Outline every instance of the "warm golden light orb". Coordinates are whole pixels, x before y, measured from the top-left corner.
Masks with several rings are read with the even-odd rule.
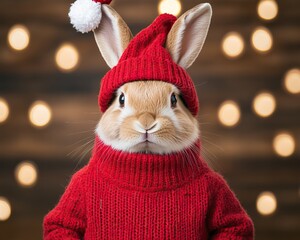
[[[285,88],[289,93],[296,94],[300,93],[300,69],[295,68],[288,71],[285,75],[284,80],[284,84]]]
[[[15,50],[19,51],[23,50],[28,47],[30,40],[30,35],[29,31],[26,26],[17,24],[19,25],[15,25],[9,30],[8,37],[8,42],[10,47]]]
[[[257,206],[257,211],[262,215],[269,215],[275,212],[275,211],[277,207],[277,201],[275,195],[271,192],[263,192],[257,197],[256,208]]]
[[[240,111],[238,104],[236,102],[230,100],[223,102],[219,108],[218,114],[219,122],[225,126],[230,127],[234,126],[239,122],[241,114]]]
[[[6,198],[2,197],[0,197],[0,221],[6,221],[11,215],[11,206],[9,202]]]
[[[8,104],[5,99],[1,98],[0,99],[0,124],[6,121],[9,115],[9,108]]]
[[[274,0],[260,0],[257,7],[257,12],[260,18],[264,20],[268,20],[268,21],[273,19],[277,16],[278,12],[278,6],[276,1]]]
[[[224,36],[222,43],[222,48],[223,52],[227,57],[231,58],[235,58],[239,56],[243,53],[244,49],[244,41],[242,37],[239,33],[235,32],[230,32]]]
[[[29,187],[33,186],[36,182],[37,181],[38,173],[36,165],[30,162],[23,162],[19,164],[18,164],[15,170],[15,176],[17,181],[20,185],[25,187]]]
[[[33,103],[29,110],[29,119],[32,124],[37,127],[43,127],[47,125],[50,121],[52,116],[52,113],[50,108],[48,104],[42,101],[37,101]]]
[[[180,14],[182,6],[181,7],[181,2],[178,0],[161,0],[158,6],[158,10],[159,14],[166,13],[168,13],[177,16]]]
[[[293,136],[289,133],[287,132],[283,132],[276,135],[273,141],[273,146],[275,153],[282,157],[286,157],[290,156],[294,153],[295,149],[295,140]]]
[[[272,94],[267,92],[263,92],[263,93],[258,94],[254,99],[252,106],[254,111],[258,116],[263,117],[268,117],[271,115],[272,115],[276,108],[276,102],[275,98]]]
[[[273,38],[271,33],[267,28],[263,27],[260,27],[256,29],[255,30],[252,34],[252,38],[251,39],[252,45],[257,51],[262,52],[269,52],[273,45]]]
[[[56,53],[55,58],[56,64],[61,71],[68,72],[74,70],[77,66],[79,62],[79,55],[78,51],[75,46],[71,45],[73,44],[65,43],[59,47]]]

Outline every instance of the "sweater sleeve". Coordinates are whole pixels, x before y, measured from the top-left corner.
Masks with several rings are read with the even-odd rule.
[[[43,225],[44,235],[44,240],[77,240],[83,238],[86,226],[86,217],[85,194],[85,179],[87,167],[84,167],[76,173],[73,176],[69,184],[61,198],[55,208],[52,210],[45,216]]]
[[[226,239],[237,240],[252,240],[254,237],[254,229],[253,222],[242,207],[240,203],[234,194],[229,187],[225,180],[218,173],[212,172],[207,175],[208,189],[210,191],[209,200],[209,205],[207,222],[208,226],[209,235],[209,239],[216,240]]]

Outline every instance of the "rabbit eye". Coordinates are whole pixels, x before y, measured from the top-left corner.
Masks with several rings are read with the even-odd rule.
[[[175,93],[172,93],[171,98],[171,107],[174,108],[176,107],[177,103],[177,99]]]
[[[124,107],[125,103],[125,97],[124,93],[121,93],[120,97],[119,95],[119,99],[120,107]]]

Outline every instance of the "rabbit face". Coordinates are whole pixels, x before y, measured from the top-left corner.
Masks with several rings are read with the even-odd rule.
[[[110,107],[104,113],[96,129],[96,133],[104,143],[111,146],[116,149],[131,152],[136,152],[165,154],[182,150],[193,144],[199,136],[199,130],[197,121],[185,106],[181,99],[179,90],[173,85],[169,83],[158,81],[138,81],[125,84],[118,89],[116,96]]]

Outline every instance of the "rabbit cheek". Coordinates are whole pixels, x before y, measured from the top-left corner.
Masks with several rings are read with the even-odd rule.
[[[134,124],[135,118],[133,117],[129,117],[125,119],[124,120],[120,126],[119,139],[122,141],[133,141],[132,143],[134,144],[140,137],[140,133],[139,133],[135,130],[134,129],[133,122]]]
[[[96,130],[96,131],[101,139],[102,137],[102,140],[107,140],[112,141],[117,139],[119,135],[120,123],[118,120],[120,117],[120,111],[111,111],[107,110],[103,115],[100,121]]]
[[[172,140],[176,134],[175,127],[172,122],[172,121],[165,117],[163,118],[159,118],[157,119],[160,125],[160,129],[156,132],[153,135],[153,136],[158,144],[164,145]]]
[[[180,127],[179,131],[180,133],[180,138],[183,140],[190,140],[190,139],[194,140],[195,137],[193,136],[198,135],[199,130],[198,128],[198,124],[196,120],[188,118],[185,114],[181,113],[180,113],[178,114],[177,115],[177,119],[179,123]]]

